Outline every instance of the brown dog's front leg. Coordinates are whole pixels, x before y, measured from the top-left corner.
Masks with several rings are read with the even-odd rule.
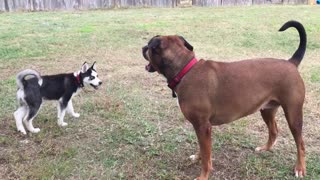
[[[194,128],[196,132],[200,148],[201,166],[201,172],[200,177],[197,178],[197,180],[207,180],[211,171],[212,171],[211,149],[212,140],[211,139],[211,130],[212,128],[210,123],[202,125],[197,126],[195,125],[194,124]]]

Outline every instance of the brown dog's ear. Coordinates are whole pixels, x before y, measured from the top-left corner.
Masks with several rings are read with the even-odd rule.
[[[185,46],[188,50],[193,51],[193,46],[189,43],[181,36],[178,37],[183,41]]]
[[[154,38],[148,43],[148,47],[154,49],[158,48],[160,46],[161,42],[162,41],[158,38]]]

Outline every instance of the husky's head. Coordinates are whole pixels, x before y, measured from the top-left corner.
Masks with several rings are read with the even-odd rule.
[[[84,85],[89,85],[95,88],[96,90],[102,83],[102,82],[98,77],[98,75],[96,69],[96,62],[94,62],[92,66],[89,69],[89,66],[87,62],[85,62],[82,66],[80,74],[82,81]]]

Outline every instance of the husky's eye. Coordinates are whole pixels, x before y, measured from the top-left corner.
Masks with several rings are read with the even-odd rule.
[[[89,79],[90,80],[92,80],[96,78],[94,76],[90,76]]]

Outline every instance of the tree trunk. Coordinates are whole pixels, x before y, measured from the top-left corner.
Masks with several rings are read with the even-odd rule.
[[[37,10],[36,5],[37,7],[37,3],[36,0],[33,0],[32,3],[32,5],[33,9],[31,10],[36,11]]]
[[[171,0],[172,2],[172,8],[176,7],[177,1],[178,0]]]
[[[9,12],[10,10],[8,2],[8,0],[4,0],[5,10]]]
[[[15,10],[17,9],[16,2],[16,0],[12,0],[12,9]]]

